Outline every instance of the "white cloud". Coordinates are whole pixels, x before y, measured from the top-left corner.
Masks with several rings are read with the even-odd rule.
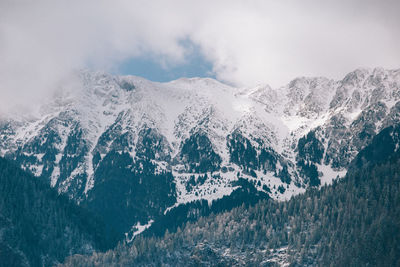
[[[36,0],[2,0],[0,6],[0,111],[6,109],[13,103],[34,103],[72,70],[90,65],[94,68],[107,69],[115,67],[119,62],[137,56],[146,55],[159,59],[160,64],[178,64],[184,62],[187,51],[180,41],[189,40],[199,47],[206,58],[213,63],[214,71],[219,79],[239,85],[249,85],[257,83],[268,83],[279,86],[300,75],[321,75],[337,78],[360,66],[395,68],[399,67],[400,52],[397,46],[400,40],[400,25],[396,12],[400,6],[397,1],[383,0],[321,1],[315,0],[293,1],[226,1],[186,1],[182,0],[162,1],[122,0],[107,1],[103,0]]]

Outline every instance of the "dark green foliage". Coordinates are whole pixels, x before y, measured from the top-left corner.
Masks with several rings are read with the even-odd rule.
[[[391,126],[381,131],[381,133],[375,137],[370,145],[360,152],[354,161],[353,165],[360,167],[367,164],[378,164],[386,161],[390,158],[396,158],[392,155],[399,155],[400,151],[398,148],[400,143],[400,126],[395,127]]]
[[[324,149],[323,145],[320,140],[318,140],[315,134],[315,131],[310,131],[307,135],[299,139],[298,144],[298,157],[297,155],[298,161],[303,160],[309,162],[316,163],[320,164],[323,157]]]
[[[278,190],[278,193],[279,191],[282,195],[285,191],[285,188],[281,185],[280,185],[277,190]]]
[[[300,170],[300,174],[308,180],[308,183],[311,187],[320,185],[320,182],[318,170],[315,164],[320,164],[323,157],[324,152],[324,148],[322,143],[316,136],[314,131],[310,131],[307,135],[299,139],[298,144],[298,153],[296,158],[297,162],[297,166],[298,166]]]
[[[289,174],[287,165],[284,165],[281,170],[280,169],[277,175],[277,177],[279,177],[283,183],[285,183],[290,184],[292,179],[291,180],[291,175]]]
[[[136,148],[136,157],[145,160],[160,160],[170,161],[170,155],[165,153],[166,145],[167,142],[164,137],[155,130],[154,129],[145,127],[139,132],[139,136]],[[158,154],[158,157],[155,155]]]
[[[78,165],[84,161],[84,158],[88,152],[88,146],[83,136],[83,130],[78,126],[80,125],[75,125],[67,139],[66,145],[63,152],[63,155],[59,163],[60,171],[60,176],[57,182],[56,187],[61,183],[65,181],[78,166]],[[79,177],[76,176],[74,180],[75,184],[69,188],[69,194],[74,196],[81,195],[84,189],[82,185],[86,183],[86,174],[83,174]]]
[[[259,153],[258,160],[259,164],[258,168],[261,169],[269,171],[274,171],[278,160],[277,159],[277,155],[272,149],[268,148],[264,148],[260,150],[260,155]]]
[[[93,152],[93,156],[92,161],[94,167],[97,168],[98,164],[101,160],[101,156],[99,152],[97,151],[95,152]]]
[[[260,148],[254,147],[251,142],[240,133],[238,132],[234,132],[227,137],[227,145],[229,149],[230,157],[230,161],[242,167],[246,171],[248,171],[253,177],[255,173],[251,174],[251,170],[259,170],[274,171],[278,160],[278,156],[272,149],[264,147],[262,141],[259,141]]]
[[[252,177],[257,178],[257,175],[254,170],[251,169],[249,173]]]
[[[19,253],[14,249],[13,249],[6,244],[1,241],[0,242],[0,266],[8,267],[17,266],[29,266],[29,262],[28,261],[24,255]]]
[[[257,169],[259,164],[258,163],[257,152],[249,140],[238,133],[234,132],[227,138],[228,145],[230,156],[230,161],[242,167],[246,168],[250,168]]]
[[[61,112],[58,118],[51,119],[39,132],[39,133],[22,146],[19,146],[16,151],[8,154],[7,158],[14,160],[21,166],[24,166],[27,170],[38,176],[50,184],[51,178],[56,165],[59,165],[59,177],[55,185],[56,189],[67,185],[62,185],[76,168],[85,161],[85,157],[88,152],[88,145],[84,136],[84,132],[78,123],[73,121],[69,117],[74,114],[67,112]],[[86,182],[87,174],[75,175],[73,181],[68,181],[68,190],[67,195],[78,202],[81,198]],[[65,127],[70,129],[64,145],[64,139],[63,134],[68,131],[59,129]],[[37,172],[34,170],[42,164],[41,171]],[[57,155],[61,156],[61,159],[56,159]]]
[[[297,163],[300,170],[301,174],[308,179],[309,186],[313,187],[314,186],[318,186],[320,185],[320,181],[317,167],[312,163],[310,162],[307,163],[302,160],[301,160]]]
[[[240,179],[233,185],[239,187],[230,194],[219,199],[212,201],[211,206],[207,200],[200,200],[180,205],[172,209],[165,214],[157,218],[150,228],[145,233],[145,235],[150,236],[154,235],[156,236],[160,236],[164,235],[165,231],[174,232],[176,231],[178,227],[182,227],[186,223],[196,221],[201,217],[210,215],[212,213],[219,213],[231,210],[236,207],[243,205],[247,206],[256,204],[258,201],[269,198],[268,194],[257,190],[248,180]]]
[[[186,184],[186,189],[188,192],[192,191],[193,187],[200,185],[200,186],[204,184],[204,183],[208,178],[208,176],[206,172],[204,175],[199,175],[196,180],[195,175],[190,176],[190,177]]]
[[[58,151],[55,145],[61,142],[61,138],[55,129],[50,126],[46,129],[44,129],[28,143],[23,146],[24,147],[19,147],[15,154],[15,159],[21,166],[25,166],[34,165],[38,159],[32,154],[43,154],[42,160],[43,164],[43,170],[41,176],[45,179],[49,181],[50,180],[50,176],[54,168],[54,162],[56,158]],[[55,119],[49,122],[49,126],[57,123]],[[29,156],[26,155],[27,152]]]
[[[164,172],[156,174],[155,170],[156,166],[150,161],[146,160],[139,160],[134,163],[128,153],[122,153],[111,151],[106,156],[99,165],[95,173],[95,185],[93,189],[89,191],[88,198],[82,205],[95,213],[104,220],[106,227],[107,237],[110,243],[114,245],[124,237],[124,233],[128,232],[132,226],[138,222],[145,224],[151,219],[161,215],[164,210],[173,205],[176,201],[175,192],[176,192],[172,174],[168,172]],[[131,165],[131,169],[126,167]]]
[[[234,183],[234,186],[238,186],[239,188],[235,190],[228,196],[224,196],[223,198],[213,201],[212,206],[212,212],[217,213],[225,211],[230,210],[234,207],[237,207],[242,205],[246,206],[255,204],[259,201],[269,199],[269,195],[261,191],[258,191],[248,180],[240,178],[239,180]]]
[[[63,196],[59,196],[55,190],[51,189],[37,178],[30,175],[18,168],[15,164],[0,157],[0,266],[49,266],[62,261],[67,256],[77,253],[91,253],[95,249],[103,249],[105,245],[103,241],[103,226],[95,220],[93,215],[78,207]]]
[[[271,193],[271,192],[270,188],[266,185],[264,184],[262,188],[263,190],[269,193]]]
[[[277,255],[281,255],[285,261],[293,266],[400,266],[400,153],[398,148],[400,127],[387,129],[377,136],[368,147],[357,156],[345,178],[319,190],[311,188],[305,194],[299,195],[286,202],[262,201],[251,207],[241,206],[225,213],[199,218],[196,222],[187,224],[172,234],[167,232],[163,238],[138,238],[129,246],[122,246],[104,254],[95,254],[89,258],[78,256],[68,259],[67,266],[91,266],[114,265],[157,266],[165,265],[176,266],[272,266],[277,265]],[[382,157],[378,156],[373,150],[383,148]]]
[[[193,188],[196,184],[196,179],[194,175],[192,175],[186,183],[186,187],[185,187],[187,192],[193,191],[192,190]]]
[[[181,149],[180,156],[182,160],[187,166],[189,171],[197,173],[202,173],[215,171],[220,168],[221,159],[219,155],[215,153],[212,147],[212,144],[207,136],[203,132],[199,132],[192,135],[187,139],[184,142]]]

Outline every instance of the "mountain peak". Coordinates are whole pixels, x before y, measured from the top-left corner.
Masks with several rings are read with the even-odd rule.
[[[8,123],[0,124],[0,152],[14,158],[26,169],[50,182],[53,187],[78,201],[88,201],[92,191],[99,192],[107,184],[113,188],[120,183],[126,183],[127,191],[120,197],[133,201],[128,194],[132,175],[138,179],[135,189],[149,190],[142,178],[167,175],[173,185],[167,193],[177,197],[170,206],[204,199],[211,201],[230,194],[235,188],[235,181],[242,177],[254,184],[257,189],[268,193],[273,199],[286,199],[308,187],[329,182],[339,174],[343,173],[356,152],[366,145],[381,125],[389,125],[398,120],[398,103],[400,99],[400,84],[395,82],[399,77],[396,71],[358,69],[349,74],[341,81],[320,77],[298,77],[282,88],[276,89],[263,85],[250,88],[235,88],[210,78],[184,78],[165,83],[152,82],[136,76],[120,76],[99,72],[81,71],[81,89],[72,95],[62,94],[50,100],[43,108],[42,116],[29,120],[14,116],[7,118]],[[141,224],[145,223],[158,214],[152,213],[150,217],[142,218]],[[124,204],[123,212],[131,206]],[[114,178],[120,182],[113,183]]]
[[[203,78],[204,77],[194,77],[190,78],[181,78],[165,83],[167,85],[172,86],[176,86],[182,88],[193,90],[198,90],[211,88],[216,89],[224,89],[233,88],[233,87],[215,79],[207,77]]]

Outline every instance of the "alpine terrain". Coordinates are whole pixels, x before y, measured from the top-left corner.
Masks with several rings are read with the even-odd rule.
[[[166,232],[163,237],[138,237],[130,244],[121,245],[105,253],[94,253],[89,256],[75,255],[64,261],[64,266],[389,266],[400,266],[400,259],[400,124],[383,129],[352,161],[345,177],[319,189],[311,188],[304,193],[296,196],[287,201],[261,201],[250,207],[241,206],[226,212],[202,217],[196,222],[188,223],[173,233]]]
[[[208,78],[185,78],[166,83],[159,83],[132,76],[115,76],[100,72],[81,71],[67,82],[61,83],[57,94],[48,97],[42,106],[29,115],[15,113],[0,120],[0,155],[11,160],[81,206],[87,209],[104,221],[110,248],[119,241],[132,242],[136,236],[147,229],[162,235],[165,230],[159,223],[176,230],[179,224],[170,219],[172,215],[182,221],[189,221],[214,212],[224,211],[243,204],[254,204],[261,199],[287,200],[309,188],[318,188],[340,177],[344,177],[352,160],[382,129],[400,122],[400,70],[357,69],[338,81],[322,77],[299,77],[279,89],[264,85],[248,88],[236,88]]]

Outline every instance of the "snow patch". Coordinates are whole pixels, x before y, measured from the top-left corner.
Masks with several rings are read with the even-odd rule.
[[[339,171],[332,169],[332,167],[328,165],[320,164],[316,164],[317,168],[318,168],[318,172],[322,174],[322,175],[320,178],[321,182],[321,186],[324,185],[328,185],[332,184],[333,180],[337,179],[338,178],[342,178],[346,175],[347,171],[348,170],[339,170]]]
[[[136,236],[140,234],[151,226],[154,221],[154,220],[151,219],[147,224],[141,225],[140,222],[139,222],[131,228],[130,232],[126,233],[125,234],[125,239],[127,243],[131,243],[134,239]]]

